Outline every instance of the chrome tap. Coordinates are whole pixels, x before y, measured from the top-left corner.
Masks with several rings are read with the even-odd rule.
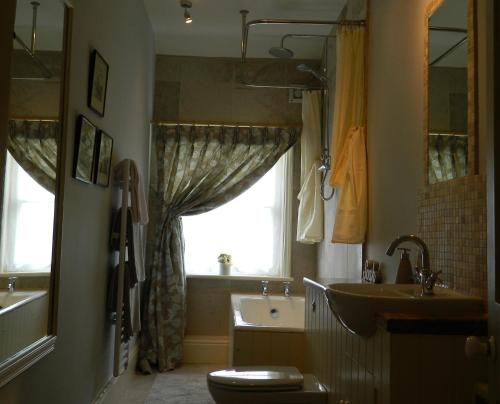
[[[268,296],[269,290],[269,281],[261,281],[261,290],[262,296]]]
[[[422,269],[416,269],[416,279],[421,286],[422,290],[422,295],[434,295],[433,289],[435,284],[438,279],[438,276],[441,271],[437,272],[430,270],[430,263],[428,247],[422,239],[414,235],[402,235],[397,238],[391,243],[386,252],[387,256],[392,256],[396,248],[403,242],[412,242],[419,247],[421,255],[421,261]]]
[[[284,283],[283,281],[283,286],[284,296],[286,297],[290,297],[290,282],[286,281]]]
[[[8,286],[8,291],[9,293],[13,293],[15,290],[16,283],[17,279],[17,277],[9,277],[8,279],[8,283],[7,288]]]

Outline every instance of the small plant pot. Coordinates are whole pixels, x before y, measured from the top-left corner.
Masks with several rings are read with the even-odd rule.
[[[219,268],[221,276],[222,275],[228,275],[230,274],[231,266],[233,265],[229,264],[219,263]]]

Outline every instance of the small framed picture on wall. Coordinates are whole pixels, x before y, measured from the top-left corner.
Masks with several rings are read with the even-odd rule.
[[[94,158],[97,133],[97,128],[85,116],[80,115],[77,120],[74,155],[73,176],[74,178],[87,183],[93,183],[94,167]]]
[[[109,181],[113,144],[113,138],[106,133],[100,129],[98,136],[96,157],[95,178],[94,182],[98,185],[106,187],[109,185]]]
[[[101,116],[104,116],[106,99],[109,66],[97,50],[94,49],[91,54],[89,72],[88,99],[88,107],[90,108]]]

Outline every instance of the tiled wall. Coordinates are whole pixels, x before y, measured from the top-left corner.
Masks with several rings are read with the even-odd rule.
[[[486,204],[486,189],[485,180],[482,175],[475,175],[428,186],[418,195],[418,233],[426,242],[429,248],[431,269],[444,271],[439,277],[450,287],[469,295],[475,295],[486,298],[487,292],[487,227]]]
[[[216,58],[157,55],[156,66],[154,119],[158,121],[212,123],[301,126],[301,104],[288,102],[288,91],[281,89],[249,89],[238,86],[238,79],[242,74],[240,58]],[[229,295],[234,292],[259,293],[260,282],[222,279],[204,279],[188,278],[187,311],[187,335],[227,335],[229,328]],[[246,81],[306,83],[311,80],[311,75],[297,72],[296,65],[305,61],[278,61],[270,59],[261,60],[249,60],[245,71]],[[292,293],[304,294],[302,282],[304,276],[314,278],[316,270],[316,247],[292,242],[292,266],[291,271],[295,281],[292,285]],[[294,161],[292,240],[295,240],[298,203],[296,196],[300,188],[300,148],[295,146]],[[278,282],[270,282],[271,293],[281,293],[282,285]],[[309,65],[316,66],[316,61],[306,61]]]

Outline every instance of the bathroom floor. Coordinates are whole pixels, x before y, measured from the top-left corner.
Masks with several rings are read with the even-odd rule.
[[[225,367],[214,365],[186,365],[174,371],[150,375],[140,375],[132,372],[124,374],[112,387],[102,404],[215,404],[211,398],[206,385],[206,373],[215,369]]]

